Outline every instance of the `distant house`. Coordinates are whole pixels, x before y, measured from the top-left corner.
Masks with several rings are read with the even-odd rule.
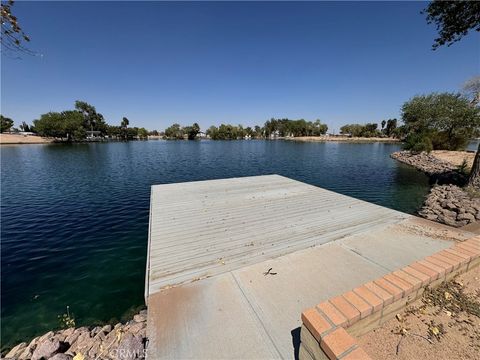
[[[101,137],[101,131],[86,131],[87,136],[85,137],[88,139],[98,138]]]
[[[279,137],[280,135],[280,131],[278,130],[276,130],[270,134],[270,139],[275,139]]]
[[[205,132],[199,131],[201,132],[198,132],[196,137],[202,139],[207,138],[207,134],[206,136]]]

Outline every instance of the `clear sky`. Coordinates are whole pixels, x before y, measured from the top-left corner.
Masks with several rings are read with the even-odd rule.
[[[437,91],[457,91],[466,80],[480,73],[480,39],[478,33],[472,33],[451,47],[432,51],[431,46],[436,35],[435,27],[427,24],[421,12],[425,2],[264,2],[16,2],[13,9],[25,31],[32,39],[30,48],[44,55],[36,57],[24,56],[21,61],[2,57],[1,72],[1,113],[14,119],[16,127],[23,121],[30,123],[42,113],[71,109],[75,100],[84,100],[94,105],[110,124],[119,124],[123,116],[129,117],[131,125],[161,130],[175,122],[186,125],[197,121],[203,128],[223,122],[248,126],[263,123],[271,117],[303,118],[309,120],[320,119],[334,129],[346,123],[380,122],[383,118],[398,117],[401,105],[415,94]]]

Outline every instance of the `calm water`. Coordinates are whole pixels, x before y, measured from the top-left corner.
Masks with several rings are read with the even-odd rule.
[[[276,173],[368,201],[410,213],[416,211],[428,189],[428,180],[424,175],[389,158],[390,153],[399,149],[399,145],[385,144],[300,143],[279,141],[183,142],[150,141],[146,142],[64,145],[32,145],[1,147],[1,260],[2,280],[1,287],[2,345],[6,346],[59,326],[57,316],[64,313],[67,304],[75,315],[78,325],[120,320],[143,304],[144,279],[150,186],[156,184]]]

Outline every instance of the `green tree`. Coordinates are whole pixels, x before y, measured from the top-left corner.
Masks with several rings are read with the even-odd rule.
[[[187,135],[188,140],[195,140],[197,136],[200,131],[200,125],[199,127],[198,123],[195,123],[191,126],[185,127],[184,129],[184,133],[188,134]]]
[[[392,119],[388,119],[386,122],[386,126],[383,132],[384,132],[385,135],[389,137],[393,136],[397,127],[397,124],[398,122],[396,118]],[[382,122],[383,124],[383,121]]]
[[[99,113],[97,113],[95,107],[83,101],[78,101],[78,99],[75,103],[75,109],[82,114],[84,121],[84,128],[89,131],[99,131],[103,134],[106,132],[107,124],[105,123],[103,115]]]
[[[436,24],[439,37],[435,39],[433,49],[446,44],[448,46],[459,40],[471,30],[480,31],[480,2],[476,1],[442,1],[436,0],[431,2],[424,11],[427,15],[427,22]],[[479,144],[469,179],[468,184],[475,187],[480,188],[480,144]],[[480,85],[478,80],[473,80],[469,87],[469,84],[463,89],[474,93],[474,97],[470,99],[472,107],[477,108],[480,100]]]
[[[465,95],[470,102],[471,106],[478,109],[480,102],[480,77],[477,76],[467,81],[464,85],[463,90]],[[480,142],[474,159],[474,160],[467,184],[476,188],[480,188]],[[475,132],[474,136],[479,136],[479,131]]]
[[[177,140],[184,139],[184,132],[182,128],[179,124],[176,123],[171,126],[165,129],[165,137],[168,139],[175,139]]]
[[[29,126],[24,120],[20,126],[19,125],[20,130],[26,132],[30,132],[32,130],[30,126]]]
[[[76,141],[83,140],[86,136],[86,132],[83,126],[84,119],[81,113],[77,111],[65,111],[63,112],[51,112],[41,115],[40,119],[34,121],[35,131],[41,136],[65,139],[68,141]]]
[[[458,41],[471,30],[480,31],[480,2],[476,1],[467,1],[463,0],[457,1],[451,1],[433,0],[422,12],[427,14],[426,19],[428,24],[435,24],[439,35],[434,41],[433,47],[434,50],[441,46],[445,45],[449,46]]]
[[[128,134],[129,134],[128,130],[129,122],[128,118],[124,117],[123,116],[120,126],[120,133],[122,137],[124,140],[128,140]]]
[[[254,135],[252,135],[256,138],[263,138],[264,130],[263,128],[257,125],[254,128]]]
[[[0,115],[0,133],[6,132],[7,131],[11,129],[14,123],[15,122],[11,119],[2,115]]]
[[[107,135],[113,138],[118,138],[120,137],[122,133],[122,129],[118,126],[111,125],[107,125],[106,130],[106,135]]]
[[[478,108],[472,107],[468,99],[459,94],[449,93],[431,93],[433,94],[416,96],[404,104],[402,108],[402,119],[406,127],[407,139],[407,144],[414,144],[414,140],[408,138],[414,136],[414,139],[419,139],[418,135],[421,133],[423,138],[428,137],[432,143],[433,149],[437,149],[456,150],[464,148],[471,136],[477,131],[480,124],[480,112]]]
[[[139,128],[137,134],[138,138],[144,140],[148,139],[148,132],[145,128],[141,127],[143,128]]]
[[[218,138],[218,129],[217,127],[212,125],[207,129],[206,134],[208,136],[213,140],[217,140]]]

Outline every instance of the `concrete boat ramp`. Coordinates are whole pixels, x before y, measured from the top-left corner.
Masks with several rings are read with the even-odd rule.
[[[152,186],[146,283],[146,299],[148,308],[147,335],[149,339],[147,355],[149,359],[291,359],[297,356],[302,311],[323,301],[450,246],[453,241],[471,238],[471,233],[447,227],[379,206],[276,175],[250,177]]]

